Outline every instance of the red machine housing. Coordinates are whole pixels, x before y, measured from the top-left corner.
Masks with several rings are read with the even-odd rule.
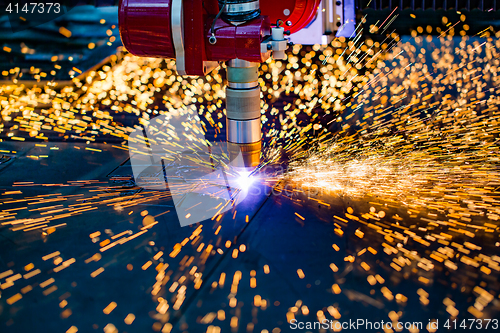
[[[288,21],[292,24],[286,28],[291,32],[289,33],[295,33],[308,25],[314,18],[318,10],[321,0],[266,0],[259,1],[262,15],[268,16],[271,22],[275,22],[280,19],[285,22]]]
[[[119,29],[123,45],[133,54],[138,56],[171,58],[175,58],[175,52],[172,40],[171,22],[170,18],[171,10],[171,0],[143,1],[145,0],[121,0],[119,4]]]
[[[288,28],[291,33],[295,32],[306,26],[314,17],[317,11],[320,0],[278,0],[270,1],[264,0],[260,2],[261,16],[243,24],[236,25],[226,22],[220,18],[215,23],[215,35],[218,41],[214,44],[210,44],[208,40],[211,35],[210,28],[219,10],[218,0],[121,0],[119,6],[119,29],[123,44],[129,52],[137,56],[171,58],[176,58],[179,64],[179,42],[175,45],[173,35],[175,29],[172,25],[173,3],[182,4],[182,39],[184,73],[190,75],[205,75],[207,71],[207,62],[213,61],[218,62],[237,58],[253,62],[264,62],[266,54],[261,54],[261,44],[264,38],[270,35],[271,22],[275,22],[279,19],[292,22]]]
[[[270,35],[271,25],[268,16],[262,16],[242,25],[235,26],[220,19],[217,20],[214,28],[217,40],[216,44],[207,43],[206,47],[208,58],[214,61],[227,61],[236,58],[253,62],[262,62],[266,60],[262,58],[260,44],[265,37]],[[207,23],[206,36],[205,41],[211,36],[210,29],[213,19],[212,17]]]

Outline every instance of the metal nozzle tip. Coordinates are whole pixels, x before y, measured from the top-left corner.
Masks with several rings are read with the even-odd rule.
[[[236,170],[240,170],[244,172],[253,172],[257,167],[260,163],[260,158],[261,150],[262,146],[260,141],[257,142],[241,144],[237,143],[228,142],[228,146],[229,156],[231,161],[230,163]]]

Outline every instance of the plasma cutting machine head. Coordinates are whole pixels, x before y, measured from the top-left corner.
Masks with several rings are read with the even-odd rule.
[[[176,59],[177,72],[182,75],[205,75],[225,61],[227,69],[226,106],[226,132],[230,155],[243,155],[236,167],[256,168],[259,164],[261,152],[261,125],[260,90],[258,82],[258,66],[272,56],[275,59],[285,59],[288,42],[285,36],[297,32],[313,21],[320,11],[321,0],[276,0],[272,1],[242,0],[121,0],[119,6],[119,29],[124,46],[133,54],[138,56],[172,58]]]

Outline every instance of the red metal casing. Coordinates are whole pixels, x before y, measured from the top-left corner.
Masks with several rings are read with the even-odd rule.
[[[119,30],[123,45],[133,54],[138,56],[170,58],[175,58],[175,53],[172,40],[171,21],[171,4],[172,0],[121,0],[119,4]]]
[[[270,36],[270,23],[275,22],[279,19],[292,21],[292,25],[287,28],[293,33],[304,27],[313,19],[321,0],[286,0],[260,1],[262,16],[246,23],[235,26],[228,23],[219,18],[215,25],[215,35],[218,41],[213,45],[208,42],[211,25],[219,9],[217,0],[183,0],[183,37],[185,72],[189,75],[205,75],[204,61],[225,61],[237,58],[254,62],[261,62],[265,60],[261,55],[261,43],[265,36]],[[119,6],[119,28],[123,44],[134,55],[150,57],[176,58],[171,26],[172,0],[121,0]],[[283,15],[286,10],[290,11],[290,15]]]
[[[266,60],[261,57],[261,43],[265,36],[270,35],[270,22],[267,16],[262,16],[247,23],[235,26],[220,19],[218,19],[215,25],[215,35],[218,41],[213,45],[207,43],[206,47],[208,59],[215,61],[225,61],[236,58],[254,62],[262,62]],[[213,19],[210,19],[206,25],[206,41],[211,36],[210,29]]]
[[[292,33],[296,32],[307,26],[314,18],[318,10],[321,0],[261,0],[260,2],[261,14],[269,17],[271,22],[275,23],[279,18],[285,22],[290,20],[291,25],[285,28]],[[290,13],[287,15],[284,13]]]
[[[183,0],[184,26],[184,39],[185,61],[185,70],[188,75],[205,75],[204,66],[204,61],[213,61],[208,57],[207,59],[206,45],[209,44],[204,32],[207,20],[211,17],[217,15],[218,9],[218,5],[217,0]]]

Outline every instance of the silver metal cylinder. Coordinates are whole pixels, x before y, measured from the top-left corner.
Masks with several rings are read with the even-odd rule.
[[[259,63],[251,62],[239,59],[233,59],[227,62],[227,74],[228,86],[226,89],[226,103],[227,129],[227,135],[228,141],[235,143],[251,143],[260,141],[261,137],[260,122],[261,111],[260,106],[260,89],[258,86],[258,71]]]
[[[229,142],[246,144],[247,143],[253,143],[261,140],[261,124],[260,119],[245,120],[241,121],[239,120],[227,119],[226,123],[227,125],[227,138]]]
[[[238,167],[254,168],[259,164],[261,147],[261,126],[260,89],[258,83],[258,68],[260,64],[239,59],[234,59],[227,62],[227,80],[228,82],[226,90],[226,125],[227,141],[231,144],[230,155],[234,157],[241,153],[244,159],[235,159]]]
[[[260,118],[261,114],[260,109],[260,90],[258,87],[249,89],[234,89],[228,87],[226,90],[226,115],[228,119],[241,120],[245,120],[256,119]]]
[[[259,75],[258,70],[259,64],[239,59],[234,59],[227,62],[227,75],[228,87],[236,89],[247,89],[251,88],[258,87],[258,77]]]
[[[259,0],[243,3],[226,4],[223,10],[224,13],[236,13],[247,12],[259,9],[260,8],[259,4]]]
[[[248,22],[260,16],[260,7],[259,0],[218,0],[219,7],[222,11],[221,16],[223,20],[237,24]]]

